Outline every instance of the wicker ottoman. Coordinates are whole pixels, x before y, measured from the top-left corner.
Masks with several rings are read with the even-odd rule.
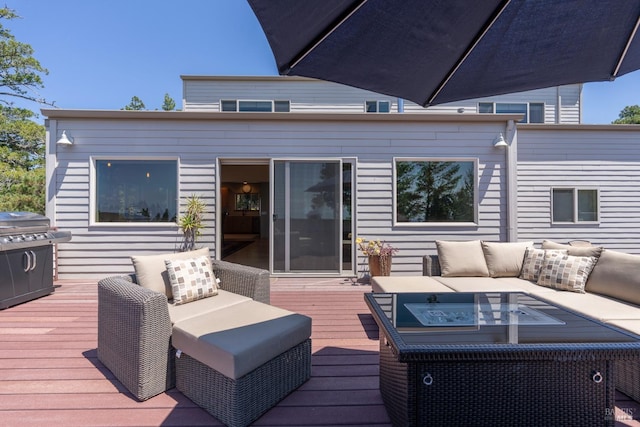
[[[173,326],[172,343],[177,350],[176,369],[176,386],[182,393],[222,422],[230,426],[247,426],[310,378],[311,369],[311,318],[255,301],[247,301],[230,307],[177,323]]]

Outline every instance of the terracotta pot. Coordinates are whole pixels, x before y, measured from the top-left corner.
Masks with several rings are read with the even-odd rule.
[[[368,260],[370,276],[390,276],[391,269],[392,259],[391,255],[381,256],[372,255],[368,257]]]

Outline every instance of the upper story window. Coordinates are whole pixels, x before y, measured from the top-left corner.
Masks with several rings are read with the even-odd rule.
[[[477,218],[477,159],[395,159],[395,215],[396,223],[402,224],[413,223],[475,223]]]
[[[557,223],[599,222],[599,197],[597,189],[558,188],[552,188],[552,222]]]
[[[390,101],[365,101],[365,113],[390,113]]]
[[[544,103],[504,103],[484,102],[480,102],[478,106],[478,112],[488,114],[522,114],[525,116],[519,123],[544,123]]]
[[[286,100],[220,100],[220,107],[221,111],[232,112],[290,112],[290,101]]]
[[[126,223],[130,222],[175,223],[177,218],[177,177],[178,171],[177,160],[146,160],[96,159],[94,163],[95,175],[93,218],[93,222],[106,223]]]

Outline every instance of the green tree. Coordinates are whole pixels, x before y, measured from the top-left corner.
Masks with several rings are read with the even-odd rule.
[[[4,106],[0,106],[0,211],[29,211],[45,214],[45,128],[31,120],[36,115],[29,110]]]
[[[5,28],[4,22],[18,17],[16,12],[6,7],[0,8],[0,102],[5,105],[12,105],[11,98],[18,98],[51,105],[38,95],[38,89],[44,88],[41,76],[48,74],[48,70],[43,67],[33,56],[33,48],[27,44],[18,42],[9,30]]]
[[[138,111],[141,110],[145,110],[145,105],[141,99],[134,95],[131,99],[130,103],[123,108],[125,110],[134,110]]]
[[[176,106],[176,102],[172,99],[168,93],[167,92],[164,96],[164,101],[162,106],[162,110],[166,111],[170,111],[175,110]]]
[[[632,106],[628,106],[624,107],[619,114],[619,118],[613,121],[612,124],[640,124],[640,105],[634,105]]]

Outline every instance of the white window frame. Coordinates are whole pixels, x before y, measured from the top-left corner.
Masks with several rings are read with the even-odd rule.
[[[96,203],[97,191],[96,161],[101,160],[116,160],[139,161],[176,161],[176,214],[179,215],[180,211],[180,201],[181,197],[180,190],[180,159],[176,156],[104,156],[90,156],[89,197],[89,226],[110,227],[132,227],[136,228],[145,227],[153,227],[176,228],[177,222],[100,222],[96,221],[97,215],[96,209],[97,209]]]
[[[391,112],[391,102],[387,100],[366,100],[364,103],[364,112],[370,114],[387,114]],[[376,110],[375,112],[371,112],[367,111],[367,105],[368,103],[372,103],[375,102],[376,104]],[[386,112],[381,112],[380,109],[380,103],[384,103],[388,104],[388,111]]]
[[[542,102],[498,102],[490,101],[484,102],[478,102],[477,108],[478,114],[500,114],[496,112],[498,104],[505,104],[526,105],[526,121],[520,123],[531,123],[530,119],[531,115],[530,104],[541,104],[543,109],[543,121],[540,123],[545,123],[545,119],[546,103]],[[480,104],[492,104],[492,113],[480,113]]]
[[[263,113],[271,113],[275,112],[275,102],[287,102],[289,105],[289,113],[291,110],[291,100],[281,99],[272,100],[262,99],[220,99],[219,106],[219,112],[234,112]],[[245,102],[265,103],[270,103],[271,107],[270,111],[240,111],[240,104]],[[235,102],[235,111],[224,111],[222,107],[223,102]]]
[[[479,159],[467,157],[393,157],[393,163],[392,184],[393,188],[392,195],[393,225],[396,227],[408,227],[412,228],[419,227],[462,227],[477,226],[479,222]],[[474,206],[473,221],[469,222],[404,222],[398,221],[397,212],[397,162],[472,162],[474,170],[474,190],[473,202]]]
[[[600,224],[601,213],[600,192],[598,188],[588,187],[569,187],[559,186],[550,188],[551,223],[554,224],[564,225],[571,224]],[[554,220],[554,190],[571,190],[573,194],[573,204],[572,221],[558,221]],[[583,221],[579,220],[578,200],[579,201],[578,195],[579,191],[596,191],[596,215],[597,219],[594,221]]]

